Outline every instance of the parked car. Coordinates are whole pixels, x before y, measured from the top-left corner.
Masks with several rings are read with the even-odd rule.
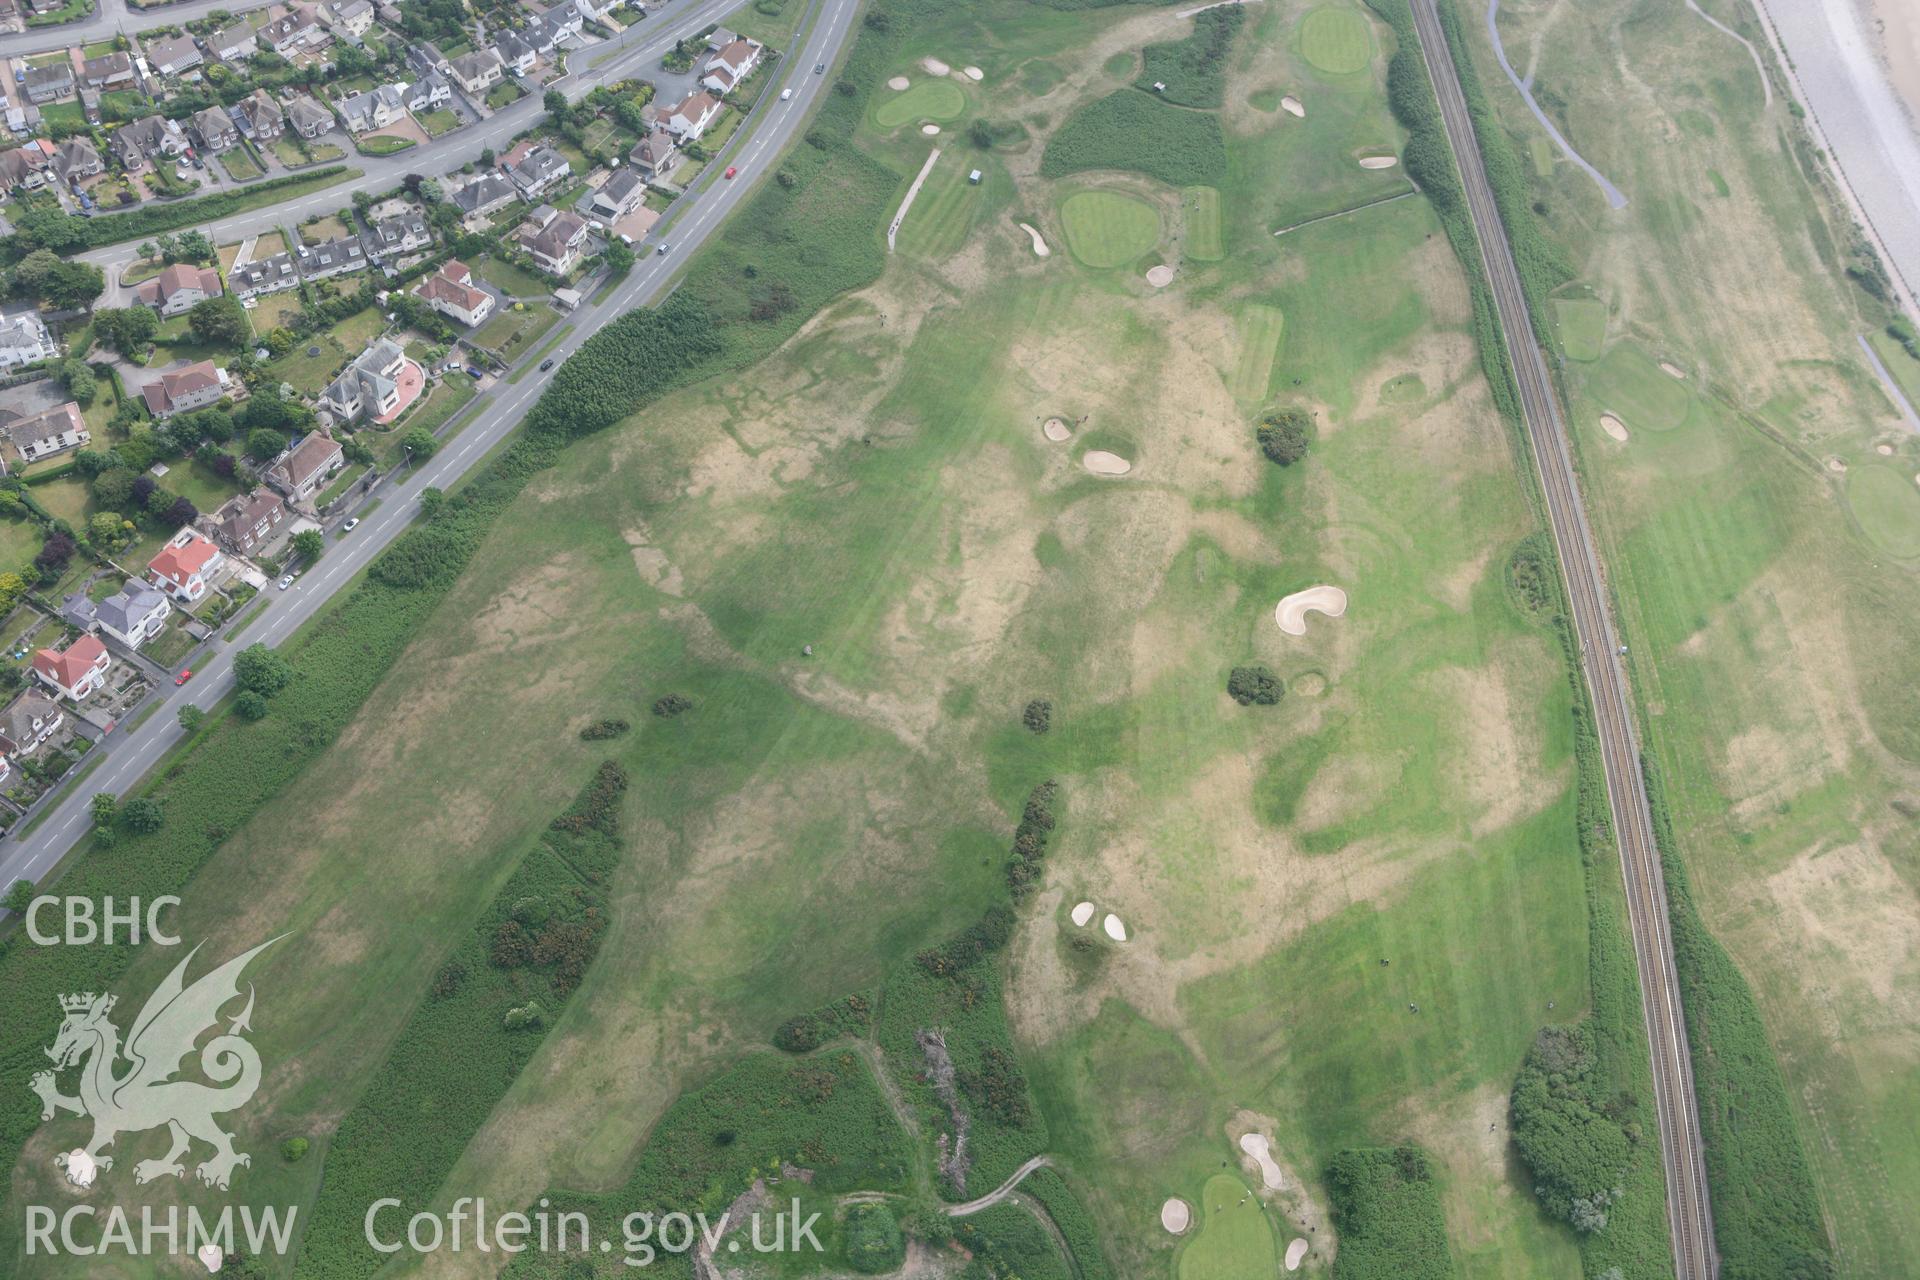
[[[185,685],[193,676],[193,670],[189,668],[181,671],[176,677],[175,681],[176,687]]]
[[[342,532],[345,533],[353,531],[361,521],[358,517],[348,518],[342,527]]]
[[[289,589],[295,580],[296,575],[292,573],[288,573],[280,578],[278,582],[278,587],[283,591]]]
[[[476,368],[469,368],[465,371],[476,380],[482,379],[485,373],[480,369]]]
[[[736,176],[738,171],[737,166],[729,165],[723,176],[727,179],[732,179]]]
[[[554,364],[553,358],[547,358],[540,363],[539,367],[539,371],[544,372],[551,370]]]

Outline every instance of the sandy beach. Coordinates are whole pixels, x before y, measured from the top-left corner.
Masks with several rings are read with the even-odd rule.
[[[1862,0],[1871,28],[1878,31],[1883,65],[1894,90],[1907,110],[1910,124],[1920,125],[1920,9],[1908,0]]]

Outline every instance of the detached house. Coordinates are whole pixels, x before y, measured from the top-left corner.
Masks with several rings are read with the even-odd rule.
[[[77,136],[65,140],[58,145],[54,161],[57,170],[65,181],[71,184],[104,172],[105,167],[97,151],[89,139]]]
[[[504,67],[500,56],[491,49],[484,49],[459,56],[449,62],[449,72],[468,95],[481,95],[504,79]]]
[[[647,182],[664,182],[678,165],[680,157],[674,137],[665,128],[655,127],[634,145],[629,154],[629,161]]]
[[[64,722],[64,715],[57,702],[39,689],[29,688],[16,697],[0,714],[0,746],[7,756],[15,757],[29,754],[59,730]]]
[[[491,315],[495,302],[492,296],[474,285],[470,269],[458,260],[448,260],[437,272],[426,277],[414,290],[415,295],[437,312],[451,317],[470,327],[477,327]]]
[[[516,76],[523,75],[530,70],[537,58],[537,52],[529,42],[511,31],[500,37],[494,46],[494,51],[508,71]]]
[[[371,0],[331,0],[318,11],[321,21],[338,33],[343,33],[356,39],[365,35],[374,22],[375,12]]]
[[[128,170],[138,169],[144,162],[162,156],[170,158],[184,154],[189,144],[178,123],[156,114],[122,126],[110,136],[109,147]]]
[[[323,280],[337,275],[363,270],[366,266],[366,256],[358,238],[347,236],[323,242],[314,246],[301,246],[297,252],[297,260],[301,276],[308,281]]]
[[[227,62],[237,62],[251,57],[258,51],[259,45],[254,28],[242,18],[225,28],[216,31],[206,38],[206,48],[217,57]]]
[[[26,145],[0,153],[0,189],[10,190],[16,187],[23,187],[30,190],[44,186],[52,180],[54,169],[50,144],[37,140]]]
[[[236,265],[228,272],[228,285],[235,295],[243,299],[298,287],[299,281],[291,253],[283,252],[267,258]]]
[[[586,241],[588,228],[585,220],[572,213],[561,213],[542,205],[521,226],[516,236],[517,243],[529,254],[541,269],[553,275],[562,276],[568,273],[579,260],[581,249]]]
[[[120,51],[114,51],[99,57],[85,60],[82,67],[82,79],[87,87],[95,89],[118,89],[132,85],[134,78],[134,71],[130,54]]]
[[[501,166],[513,183],[529,198],[536,198],[556,183],[571,175],[571,164],[561,155],[547,144],[522,141],[514,146],[500,161]]]
[[[759,42],[737,37],[729,43],[709,55],[705,62],[701,84],[714,93],[724,95],[745,79],[758,67],[763,48]]]
[[[404,87],[402,91],[405,104],[409,111],[424,112],[440,109],[452,101],[452,89],[445,78],[438,71],[431,71],[413,83]]]
[[[155,40],[144,44],[146,60],[154,72],[162,76],[179,76],[203,65],[203,59],[199,49],[190,37],[183,37]]]
[[[317,431],[308,434],[269,468],[266,474],[266,479],[295,502],[309,500],[344,463],[343,451],[339,443],[323,432]],[[384,340],[375,347],[395,345]]]
[[[662,110],[658,118],[667,130],[680,140],[698,139],[720,114],[722,104],[719,99],[704,91],[696,91],[685,99]]]
[[[234,496],[220,507],[211,518],[214,533],[236,554],[249,556],[272,541],[287,518],[287,507],[280,495],[265,487],[257,487],[249,493]]]
[[[134,291],[136,299],[143,304],[155,308],[163,318],[183,313],[199,302],[222,293],[218,272],[212,267],[198,267],[185,264],[174,264],[167,267],[156,277],[137,286]]]
[[[335,120],[334,114],[309,95],[299,94],[290,99],[286,109],[288,122],[300,137],[311,140],[334,128]]]
[[[75,78],[70,62],[63,60],[46,66],[31,67],[26,71],[22,82],[28,101],[37,105],[44,105],[72,94],[75,88]]]
[[[217,369],[210,360],[203,360],[179,370],[162,375],[159,381],[142,386],[142,395],[149,411],[155,419],[164,419],[180,412],[188,412],[214,404],[230,392],[230,377],[226,370]]]
[[[190,119],[194,131],[207,151],[217,153],[231,148],[239,143],[239,130],[225,111],[218,106],[210,106],[194,114]]]
[[[610,223],[622,218],[644,202],[647,188],[644,179],[632,170],[623,168],[614,171],[597,191],[591,191],[582,196],[579,206],[581,212],[591,218],[597,218]]]
[[[58,357],[61,351],[35,310],[29,309],[9,314],[0,314],[0,374]]]
[[[111,665],[111,659],[105,646],[96,635],[85,634],[74,640],[64,651],[47,648],[38,650],[32,658],[32,671],[42,682],[60,694],[78,703],[104,684],[106,674]]]
[[[337,379],[325,389],[320,399],[321,407],[331,410],[341,422],[354,422],[363,416],[378,421],[389,421],[417,396],[425,380],[419,366],[405,356],[404,350],[391,339],[381,338],[352,361]],[[315,484],[305,482],[289,467],[282,478],[275,477],[282,464],[268,471],[268,479],[296,499],[309,497]]]
[[[76,402],[69,402],[17,420],[6,427],[7,437],[19,454],[23,462],[30,462],[87,444],[91,438]]]
[[[279,104],[263,89],[258,89],[231,108],[231,114],[243,134],[257,142],[270,142],[280,137],[286,128],[286,116]]]
[[[364,92],[353,94],[339,102],[340,115],[349,131],[357,134],[388,127],[405,118],[407,109],[402,87],[396,84],[386,84]]]
[[[469,224],[513,203],[518,197],[518,189],[502,175],[486,173],[478,176],[454,193],[452,200]]]
[[[130,649],[137,650],[142,644],[160,633],[173,610],[165,595],[146,582],[126,581],[119,592],[94,606],[94,623],[103,631]]]
[[[212,576],[224,563],[224,557],[213,542],[190,527],[182,527],[148,564],[148,580],[176,600],[190,605],[202,599],[210,588]]]
[[[320,26],[316,10],[309,5],[295,5],[289,12],[269,22],[260,29],[259,36],[278,54],[289,59],[304,49],[318,44],[326,38]]]

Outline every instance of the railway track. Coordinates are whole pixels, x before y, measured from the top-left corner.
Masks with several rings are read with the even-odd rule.
[[[1578,486],[1564,419],[1532,327],[1529,307],[1484,167],[1468,108],[1433,0],[1409,0],[1422,52],[1458,166],[1519,390],[1522,411],[1571,605],[1582,669],[1593,703],[1613,824],[1617,839],[1651,1057],[1672,1246],[1677,1280],[1713,1280],[1718,1270],[1693,1077],[1669,930],[1667,893],[1644,784],[1621,651],[1606,599],[1604,574]]]

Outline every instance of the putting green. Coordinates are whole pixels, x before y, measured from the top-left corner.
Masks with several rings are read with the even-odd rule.
[[[1088,266],[1104,268],[1129,264],[1153,248],[1162,234],[1159,211],[1145,201],[1117,192],[1097,190],[1078,192],[1068,197],[1060,207],[1068,247],[1075,257]]]
[[[1284,314],[1278,307],[1262,304],[1248,304],[1242,311],[1240,323],[1241,343],[1237,362],[1229,379],[1229,389],[1236,398],[1245,401],[1259,401],[1265,399],[1280,341],[1284,331]]]
[[[1205,186],[1183,188],[1182,196],[1186,235],[1185,256],[1198,261],[1217,261],[1224,257],[1221,223],[1220,193],[1216,188]]]
[[[1597,298],[1579,297],[1552,300],[1559,341],[1568,358],[1584,362],[1591,362],[1600,359],[1604,343],[1607,313],[1605,304]]]
[[[1254,1280],[1277,1275],[1278,1261],[1273,1234],[1261,1204],[1236,1177],[1220,1173],[1207,1181],[1200,1203],[1201,1232],[1180,1255],[1177,1268],[1178,1280]]]
[[[1693,394],[1686,383],[1663,372],[1652,358],[1631,345],[1618,345],[1590,368],[1586,384],[1587,393],[1601,411],[1617,414],[1630,429],[1660,432],[1675,430],[1687,422],[1693,403]]]
[[[1362,70],[1368,65],[1372,50],[1371,33],[1366,19],[1355,10],[1341,6],[1325,6],[1309,12],[1302,21],[1299,35],[1301,53],[1314,67],[1331,74],[1348,74]]]
[[[944,122],[958,118],[965,109],[966,99],[960,88],[948,79],[925,79],[916,82],[902,92],[883,91],[878,97],[873,113],[874,122],[882,128],[894,128],[907,123],[925,120]]]
[[[1857,467],[1849,473],[1846,488],[1848,502],[1869,539],[1887,553],[1905,558],[1920,556],[1920,487],[1906,474],[1881,465]]]

